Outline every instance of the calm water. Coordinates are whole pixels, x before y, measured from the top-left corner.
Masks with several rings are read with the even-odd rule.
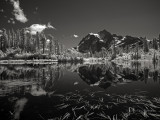
[[[7,119],[38,120],[54,120],[69,119],[67,120],[75,119],[79,120],[84,119],[108,119],[112,120],[125,119],[160,119],[160,68],[158,63],[154,65],[150,62],[128,63],[123,63],[117,64],[113,63],[97,64],[65,64],[43,65],[38,66],[36,65],[23,65],[25,66],[17,65],[0,65],[0,119],[3,120]]]

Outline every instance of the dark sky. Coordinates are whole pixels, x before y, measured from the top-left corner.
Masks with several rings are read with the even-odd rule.
[[[95,32],[96,33],[104,29],[112,33],[115,33],[119,35],[130,35],[139,37],[140,36],[144,37],[145,36],[151,39],[157,37],[160,32],[160,0],[20,0],[20,6],[26,16],[28,20],[26,23],[22,23],[16,20],[13,14],[13,5],[11,5],[10,0],[0,0],[0,29],[5,28],[9,29],[10,28],[16,29],[30,26],[33,24],[47,24],[49,21],[57,30],[49,30],[48,32],[52,33],[56,39],[57,39],[67,46],[67,47],[76,46],[82,38],[86,35],[91,32]],[[8,23],[8,19],[14,18],[15,24],[11,23]],[[78,35],[78,38],[73,37],[74,34]]]

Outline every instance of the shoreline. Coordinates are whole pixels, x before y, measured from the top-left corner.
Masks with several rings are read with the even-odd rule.
[[[22,60],[24,59],[20,60],[15,60],[9,59],[11,60],[0,60],[0,65],[9,64],[50,64],[59,63],[63,63],[57,59],[58,60],[46,59],[41,59],[27,60]],[[136,60],[110,60],[102,58],[84,58],[83,61],[83,63],[104,63],[109,61],[110,62],[118,63],[123,61],[124,62],[142,62],[140,61],[148,62],[152,62],[152,60],[145,60],[147,59],[143,60],[142,59]],[[66,62],[70,62],[71,61],[66,61]],[[73,63],[74,61],[74,60],[72,61]],[[75,62],[77,62],[76,60]]]
[[[58,60],[44,59],[38,59],[40,60],[34,59],[36,60],[0,60],[0,64],[4,64],[2,65],[7,64],[51,64],[58,63]]]

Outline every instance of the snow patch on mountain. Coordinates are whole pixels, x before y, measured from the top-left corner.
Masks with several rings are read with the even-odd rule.
[[[99,38],[100,40],[100,38],[99,34],[93,33],[89,33],[89,35],[94,35],[94,36]]]
[[[98,41],[103,42],[105,41],[101,39]]]

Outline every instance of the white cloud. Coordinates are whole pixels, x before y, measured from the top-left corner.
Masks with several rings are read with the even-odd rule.
[[[19,0],[10,0],[10,1],[13,5],[14,8],[13,13],[15,17],[16,20],[21,22],[24,23],[28,21],[28,20],[24,14],[22,9],[20,7]]]
[[[75,34],[74,33],[73,37],[78,38],[79,36]]]
[[[38,31],[40,33],[46,29],[55,29],[55,27],[53,27],[49,22],[48,25],[34,24],[32,25],[28,28],[27,28],[26,32],[31,33],[33,35],[35,35]]]

